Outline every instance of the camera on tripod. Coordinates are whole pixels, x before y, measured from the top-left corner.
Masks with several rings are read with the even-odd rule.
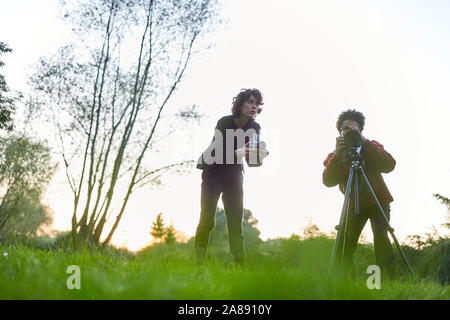
[[[394,234],[394,229],[390,226],[389,221],[384,210],[379,201],[364,171],[364,162],[359,152],[362,145],[362,137],[359,131],[355,130],[350,130],[345,132],[343,138],[345,146],[342,153],[343,157],[342,162],[351,162],[347,182],[345,186],[345,195],[339,223],[336,227],[337,233],[329,268],[329,273],[333,270],[337,262],[342,262],[344,258],[345,239],[348,231],[347,226],[348,217],[350,213],[350,201],[354,201],[354,214],[360,215],[359,198],[359,194],[362,187],[367,189],[366,190],[376,203],[377,207],[383,218],[387,229],[391,235],[413,279],[415,278],[414,272],[403,250]],[[362,180],[362,185],[358,182]]]
[[[355,130],[348,130],[344,135],[344,142],[346,146],[343,152],[343,160],[341,160],[345,163],[360,160],[361,157],[358,151],[358,150],[362,145],[362,138],[360,132],[359,132]]]

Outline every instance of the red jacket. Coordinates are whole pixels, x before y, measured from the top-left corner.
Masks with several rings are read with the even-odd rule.
[[[372,140],[366,140],[363,144],[360,153],[362,159],[363,167],[365,173],[380,203],[391,203],[393,199],[382,177],[381,173],[389,173],[394,169],[396,162],[392,156],[388,152],[384,150],[383,146],[376,141]],[[336,156],[334,151],[328,155],[324,163],[323,180],[324,186],[331,187],[338,185],[342,193],[345,193],[351,163],[342,163],[342,160]],[[358,177],[360,188],[360,208],[365,208],[376,204],[366,185],[362,184],[363,177]]]

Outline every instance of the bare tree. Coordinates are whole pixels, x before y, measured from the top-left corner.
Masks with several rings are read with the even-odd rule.
[[[64,46],[52,58],[42,58],[32,79],[33,95],[29,105],[31,112],[41,111],[54,126],[65,167],[66,177],[73,194],[72,234],[75,246],[81,243],[99,244],[108,218],[114,213],[117,217],[102,244],[109,243],[122,217],[133,190],[149,183],[158,183],[161,174],[170,169],[191,164],[192,160],[169,164],[150,169],[146,167],[156,143],[167,135],[159,127],[169,101],[182,80],[200,37],[211,29],[218,22],[216,0],[91,0],[65,6],[65,17],[74,27],[74,31],[79,37],[77,43]],[[120,185],[125,186],[116,211],[114,205]],[[197,112],[193,109],[177,114],[185,118],[191,115],[195,118]]]

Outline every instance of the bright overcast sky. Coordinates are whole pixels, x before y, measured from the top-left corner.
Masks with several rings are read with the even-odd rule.
[[[264,239],[300,233],[310,219],[327,232],[338,223],[343,196],[336,188],[326,188],[322,183],[323,160],[333,150],[337,133],[335,125],[338,114],[349,107],[362,111],[366,117],[365,137],[379,141],[397,160],[395,171],[383,176],[395,200],[392,204],[391,223],[401,241],[409,234],[429,232],[432,225],[437,227],[445,221],[446,209],[432,197],[433,192],[450,196],[450,59],[450,46],[447,39],[450,32],[450,1],[416,1],[410,0],[300,1],[224,0],[222,15],[228,23],[209,38],[216,46],[193,59],[189,72],[173,103],[200,105],[207,116],[200,124],[188,129],[189,135],[175,136],[167,141],[174,151],[166,156],[171,160],[181,151],[195,160],[211,139],[217,118],[230,113],[231,101],[241,88],[256,87],[262,91],[265,99],[264,112],[256,118],[262,127],[262,137],[271,153],[261,168],[246,168],[244,191],[244,206],[254,212]],[[7,43],[15,51],[2,57],[6,64],[2,71],[12,89],[23,89],[32,64],[41,56],[54,52],[70,34],[57,18],[56,1],[1,0],[0,5],[0,40]],[[166,178],[167,186],[160,190],[142,189],[136,193],[116,232],[114,243],[136,249],[150,243],[149,228],[157,213],[162,211],[167,221],[173,220],[174,227],[190,236],[194,234],[199,217],[201,172],[195,169],[189,175]],[[62,174],[49,191],[49,201],[55,212],[55,229],[70,229],[72,199]],[[371,239],[370,224],[365,229],[367,238]]]

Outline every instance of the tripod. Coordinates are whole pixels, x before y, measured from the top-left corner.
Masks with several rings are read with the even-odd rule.
[[[414,272],[410,264],[394,233],[394,229],[390,226],[389,221],[372,188],[361,165],[360,156],[355,150],[352,150],[350,158],[352,165],[350,170],[345,192],[344,202],[339,223],[336,227],[337,235],[329,268],[329,273],[334,269],[339,247],[343,251],[339,253],[343,258],[346,232],[346,224],[349,212],[350,198],[352,188],[353,186],[353,191],[355,206],[355,213],[356,215],[360,214],[359,207],[359,193],[358,174],[363,177],[363,181],[369,189],[371,195],[374,199],[380,212],[382,215],[386,224],[387,228],[400,252],[401,256],[413,278],[415,278]]]

